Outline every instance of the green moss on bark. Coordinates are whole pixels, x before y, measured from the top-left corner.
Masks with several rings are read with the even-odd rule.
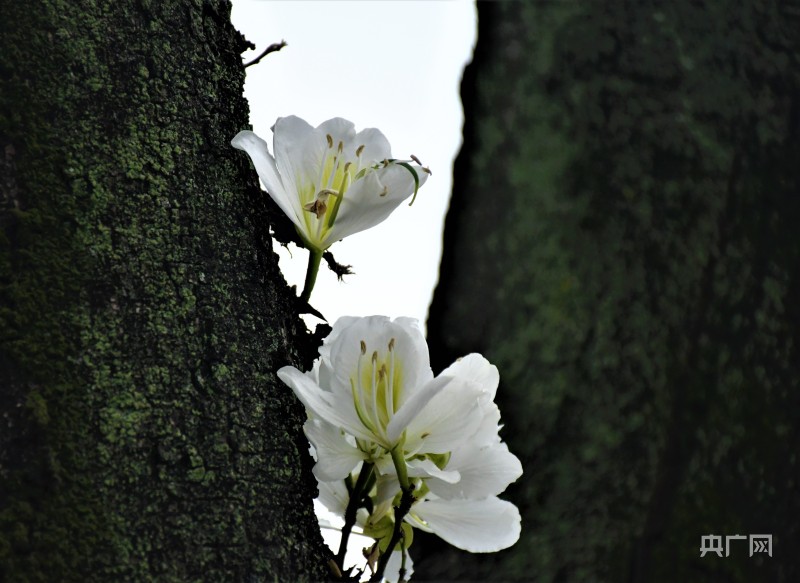
[[[512,550],[479,559],[437,547],[414,567],[420,578],[559,581],[794,581],[800,573],[800,563],[789,549],[798,538],[797,456],[800,401],[800,243],[796,235],[800,212],[800,76],[800,31],[795,13],[783,3],[702,4],[683,2],[576,2],[479,4],[479,39],[475,60],[465,76],[465,146],[456,165],[453,201],[447,220],[441,282],[435,294],[428,324],[433,362],[440,368],[469,351],[480,351],[499,367],[502,381],[498,396],[510,449],[522,456],[525,475],[508,493],[523,512],[522,538]],[[700,536],[773,533],[774,558],[750,556],[745,544],[720,561],[699,556]]]
[[[229,147],[230,137],[247,126],[247,105],[242,97],[241,38],[231,26],[227,2],[93,3],[82,5],[54,0],[33,5],[4,2],[0,39],[0,136],[4,155],[0,227],[0,371],[4,417],[0,438],[0,573],[5,581],[137,580],[186,581],[313,580],[324,578],[322,544],[310,504],[315,493],[300,425],[305,413],[273,375],[278,366],[311,358],[302,346],[304,333],[266,234],[265,209],[247,160]]]

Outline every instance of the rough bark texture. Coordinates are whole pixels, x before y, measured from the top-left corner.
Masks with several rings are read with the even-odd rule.
[[[456,165],[453,201],[447,220],[441,282],[435,293],[428,325],[434,368],[440,369],[459,355],[478,350],[499,366],[502,381],[498,396],[510,448],[522,457],[525,474],[507,493],[523,512],[523,537],[511,551],[480,557],[414,542],[417,552],[436,551],[414,565],[420,579],[647,582],[704,581],[795,581],[800,579],[798,469],[800,442],[800,43],[800,7],[788,2],[695,3],[682,1],[479,3],[479,38],[474,62],[466,72],[462,88],[466,111],[465,144]],[[744,535],[773,534],[773,556],[749,556],[749,541],[733,540],[729,557],[700,556],[701,535]]]
[[[263,199],[247,157],[229,147],[231,136],[248,125],[240,54],[245,43],[229,22],[230,3],[210,0],[91,2],[2,0],[0,8],[0,477],[0,579],[4,581],[295,581],[324,579],[324,549],[310,503],[316,492],[300,425],[305,413],[273,372],[286,363],[307,365],[312,352],[271,248]]]

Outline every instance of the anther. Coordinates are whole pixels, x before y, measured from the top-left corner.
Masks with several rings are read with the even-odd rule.
[[[343,150],[343,142],[341,141],[339,141],[338,148],[337,147],[338,153],[341,153]]]
[[[432,172],[429,167],[422,167],[422,170],[429,175],[432,175]]]
[[[412,155],[411,153],[410,158],[420,166],[422,166],[422,162],[420,161],[418,157],[416,157],[413,153]]]
[[[364,355],[366,354],[366,350],[367,350],[366,344],[364,340],[361,340],[360,342],[361,354]]]
[[[373,363],[373,364],[377,362],[378,358],[378,354],[377,351],[374,351],[371,359]]]
[[[359,157],[360,157],[365,147],[365,145],[361,144],[356,150],[356,156]]]
[[[345,165],[344,168],[344,172],[347,173],[349,169],[350,165],[351,167],[351,162],[348,161]]]
[[[331,135],[330,134],[326,134],[327,141],[328,143],[328,147],[331,148],[333,147],[333,139]]]
[[[314,213],[319,220],[322,215],[324,215],[327,209],[327,206],[323,198],[319,198],[309,203],[307,203],[303,206],[304,210]]]
[[[388,344],[388,348],[390,352],[391,351],[394,349],[395,343],[395,338],[391,338]]]

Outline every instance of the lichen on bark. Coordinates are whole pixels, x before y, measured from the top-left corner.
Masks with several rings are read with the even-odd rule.
[[[229,22],[230,3],[222,1],[79,3],[57,0],[31,4],[3,1],[0,29],[0,155],[0,331],[0,484],[0,578],[9,581],[192,581],[317,580],[324,578],[325,551],[310,503],[316,492],[301,426],[304,410],[275,378],[274,369],[289,363],[307,367],[313,352],[271,248],[262,193],[246,159],[228,146],[232,135],[248,126],[240,55],[245,43]]]

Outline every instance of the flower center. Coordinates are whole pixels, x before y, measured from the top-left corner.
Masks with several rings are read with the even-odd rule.
[[[395,355],[395,340],[393,337],[388,344],[387,349],[381,353],[374,351],[368,356],[366,341],[360,341],[360,353],[355,375],[350,378],[354,405],[359,418],[366,428],[380,440],[382,446],[388,450],[393,446],[388,440],[386,429],[400,404],[402,393],[402,367]]]
[[[359,146],[355,152],[355,160],[349,160],[344,151],[344,144],[341,140],[336,145],[332,136],[327,134],[327,146],[320,165],[320,170],[316,181],[308,185],[303,192],[303,208],[310,213],[305,215],[309,233],[316,233],[318,242],[322,240],[327,232],[333,226],[343,198],[350,185],[356,180],[360,178],[359,173],[362,169],[362,161],[361,156],[364,150],[364,145]]]

